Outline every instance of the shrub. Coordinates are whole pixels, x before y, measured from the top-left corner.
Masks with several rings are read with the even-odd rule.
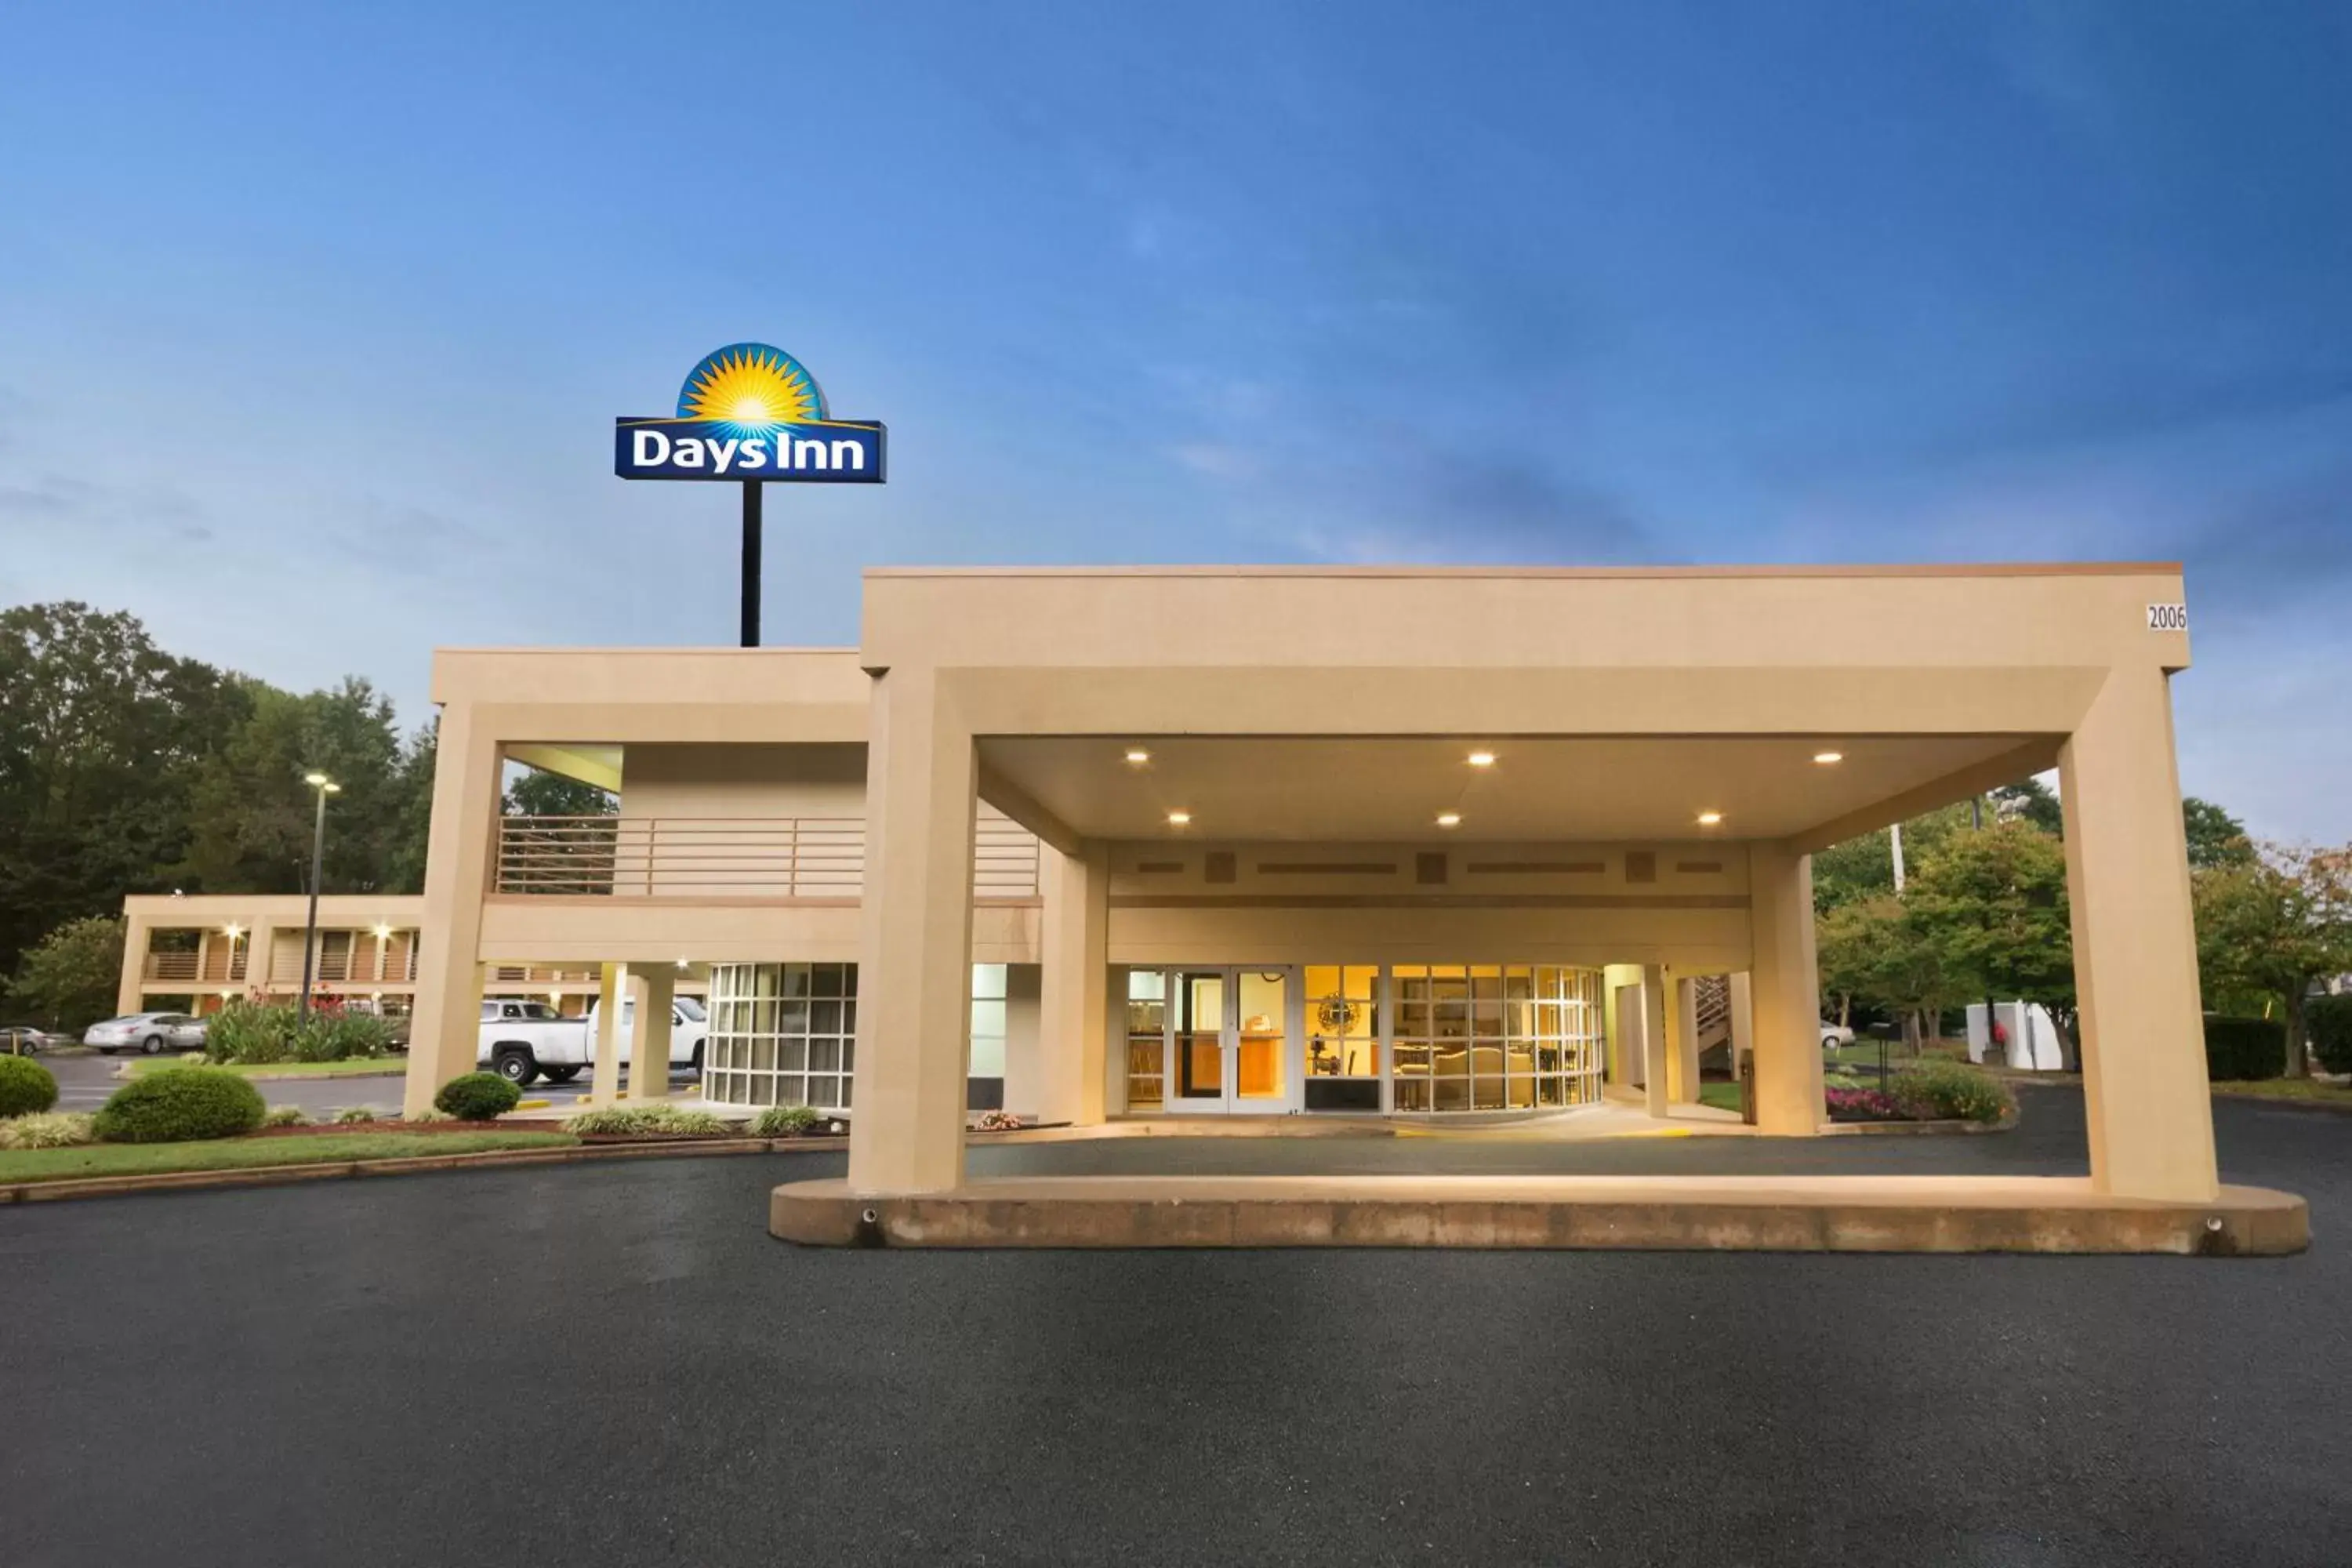
[[[497,1073],[477,1072],[459,1076],[441,1087],[434,1100],[435,1108],[459,1121],[488,1121],[514,1109],[521,1098],[520,1089]]]
[[[403,1115],[395,1120],[414,1124],[425,1124],[453,1121],[458,1119],[453,1114],[435,1107],[429,1107],[419,1111]],[[358,1120],[374,1120],[372,1114]]]
[[[758,1112],[751,1121],[748,1130],[752,1136],[770,1138],[802,1136],[821,1120],[819,1112],[805,1105],[786,1105],[768,1108]]]
[[[2352,1074],[2352,994],[2315,997],[2306,1003],[2306,1026],[2311,1047],[2324,1071],[2338,1074]]]
[[[979,1120],[977,1125],[978,1131],[1018,1131],[1024,1125],[1017,1114],[1000,1110],[987,1111]]]
[[[239,997],[227,1002],[209,1019],[205,1038],[205,1055],[210,1061],[267,1064],[290,1059],[293,1009]]]
[[[340,1109],[331,1119],[335,1124],[361,1124],[371,1123],[379,1120],[378,1113],[372,1108],[363,1105]]]
[[[96,1141],[90,1114],[60,1111],[27,1114],[0,1121],[0,1149],[30,1150],[79,1146]]]
[[[1961,1063],[1936,1060],[1895,1074],[1887,1095],[1903,1114],[1914,1120],[1959,1120],[1981,1122],[1995,1122],[2016,1111],[2015,1100],[2007,1087],[1990,1074]]]
[[[594,1110],[575,1114],[564,1122],[564,1131],[577,1134],[709,1137],[728,1135],[729,1125],[713,1113],[688,1110],[665,1103]]]
[[[2221,1081],[2270,1079],[2283,1076],[2285,1069],[2285,1034],[2283,1021],[2209,1015],[2204,1018],[2204,1037],[2210,1080]]]
[[[275,1127],[281,1126],[302,1126],[310,1124],[310,1118],[300,1107],[290,1105],[269,1106],[265,1116],[264,1125]]]
[[[28,1058],[8,1055],[0,1057],[0,1117],[16,1117],[47,1111],[56,1103],[58,1090],[55,1078],[47,1068]]]
[[[262,1123],[267,1110],[259,1091],[242,1077],[215,1068],[175,1068],[132,1080],[115,1092],[95,1117],[93,1128],[100,1140],[141,1143],[215,1139],[250,1132]]]

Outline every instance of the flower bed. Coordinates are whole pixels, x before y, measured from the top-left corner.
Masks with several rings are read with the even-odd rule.
[[[1878,1090],[1831,1088],[1824,1092],[1831,1121],[1898,1121],[1909,1119],[1890,1096]]]

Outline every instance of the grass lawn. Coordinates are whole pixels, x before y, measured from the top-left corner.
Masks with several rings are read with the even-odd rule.
[[[252,1064],[210,1064],[244,1076],[257,1075],[330,1078],[351,1076],[401,1076],[406,1071],[403,1057],[357,1058],[333,1061]],[[170,1055],[149,1058],[142,1058],[133,1063],[131,1076],[136,1077],[189,1065]]]
[[[0,1151],[0,1184],[414,1156],[466,1153],[487,1150],[572,1145],[578,1139],[558,1132],[487,1132],[352,1134],[230,1139],[191,1142],[144,1144],[100,1144],[51,1150]]]
[[[1699,1091],[1699,1102],[1704,1105],[1738,1113],[1741,1110],[1740,1086],[1735,1081],[1702,1081]]]
[[[2352,1085],[2332,1083],[2313,1079],[2281,1079],[2265,1080],[2223,1080],[2210,1085],[2214,1094],[2333,1106],[2352,1110]]]

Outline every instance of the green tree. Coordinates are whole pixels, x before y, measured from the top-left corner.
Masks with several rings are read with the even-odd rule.
[[[2063,837],[2063,807],[2058,796],[2036,778],[2031,778],[1990,791],[1989,798],[1993,811],[2003,819],[2021,819],[2059,839]]]
[[[414,892],[422,890],[428,847],[434,780],[437,756],[437,716],[414,732],[400,763],[399,802],[394,816],[385,874],[389,889],[397,892]]]
[[[2219,805],[2194,796],[2184,796],[2182,803],[2184,827],[2189,866],[2197,869],[2251,865],[2258,859],[2256,849],[2242,823]]]
[[[66,601],[0,610],[0,972],[12,969],[28,946],[69,919],[117,910],[125,893],[165,889],[188,846],[193,783],[207,758],[243,721],[247,700],[240,685],[207,665],[163,654],[135,618]]]
[[[530,768],[515,779],[501,800],[504,815],[524,816],[585,816],[614,815],[618,808],[617,797],[602,787],[551,772]]]
[[[2192,873],[2200,975],[2210,1006],[2235,994],[2256,995],[2281,1003],[2285,1026],[2288,1077],[2307,1076],[2305,1001],[2314,981],[2352,968],[2352,846],[2326,851],[2267,843],[2256,847],[2252,859],[2209,866]]]
[[[341,786],[329,800],[322,889],[341,892],[394,891],[401,851],[407,778],[391,703],[355,676],[336,689],[298,696],[248,680],[249,717],[219,750],[205,761],[192,795],[194,826],[185,864],[188,877],[213,891],[300,892],[307,888],[317,798],[304,775],[321,771]]]
[[[1811,859],[1816,911],[1824,913],[1841,905],[1894,892],[1891,831],[1882,828],[1844,841],[1816,853]],[[1970,830],[1970,808],[1964,801],[1901,824],[1907,874],[1913,873],[1955,835]]]
[[[1845,1021],[1851,1000],[1861,999],[1906,1016],[1937,1013],[1961,997],[1942,950],[1911,902],[1888,893],[1840,906],[1819,921],[1816,936],[1824,988],[1839,997],[1841,1022]]]
[[[2054,837],[2021,817],[1989,823],[1983,830],[1953,837],[1915,878],[1906,903],[1966,995],[2024,999],[2069,1016],[2076,1005],[2063,847]]]
[[[44,1027],[77,1033],[114,1013],[124,952],[125,928],[121,917],[92,916],[73,920],[57,928],[24,953],[6,989],[11,1008]]]

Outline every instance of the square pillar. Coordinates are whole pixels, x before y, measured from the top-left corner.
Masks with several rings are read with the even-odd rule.
[[[1748,972],[1735,972],[1728,976],[1729,1061],[1735,1083],[1739,1080],[1741,1065],[1753,1050],[1754,1032],[1752,979]]]
[[[975,742],[940,694],[937,671],[918,667],[886,670],[875,676],[871,706],[856,1042],[848,1182],[856,1193],[907,1193],[952,1190],[961,1182],[969,1049],[971,891],[976,771]]]
[[[1700,1068],[1697,1039],[1696,980],[1669,969],[1665,973],[1665,1031],[1666,1095],[1673,1103],[1696,1103],[1699,1097]]]
[[[1664,969],[1658,965],[1644,965],[1642,972],[1640,1031],[1645,1109],[1650,1117],[1664,1119],[1668,1115],[1671,1100]]]
[[[253,928],[245,933],[241,941],[246,955],[245,975],[242,984],[246,993],[268,995],[274,951],[276,928],[265,921],[257,921]]]
[[[593,1021],[593,1060],[590,1090],[585,1102],[592,1107],[611,1107],[620,1099],[619,1074],[624,1011],[621,1001],[628,993],[630,975],[627,964],[606,963],[599,965],[599,992]]]
[[[1105,1025],[1108,1013],[1108,845],[1088,841],[1080,855],[1068,855],[1041,845],[1041,874],[1044,885],[1041,954],[1043,963],[1036,1077],[1031,1103],[1043,1121],[1094,1126],[1105,1120],[1108,1049]],[[1007,1106],[1014,1104],[1009,1082]]]
[[[421,931],[433,933],[418,955],[404,1108],[412,1115],[430,1108],[437,1089],[451,1078],[475,1070],[479,1036],[479,1005],[485,978],[478,962],[482,900],[491,878],[500,798],[501,750],[492,738],[479,731],[469,703],[451,703],[443,707],[438,733]],[[247,985],[258,989],[266,976],[274,933],[257,921],[247,962]]]
[[[151,924],[139,915],[126,913],[124,922],[124,945],[118,982],[117,1016],[126,1016],[142,1011],[143,979],[152,931]]]
[[[1748,845],[1753,958],[1748,980],[1756,1071],[1757,1126],[1762,1134],[1785,1136],[1818,1134],[1824,1113],[1817,956],[1810,858],[1774,842],[1755,842]]]
[[[676,969],[657,965],[632,974],[627,994],[633,1002],[635,1020],[630,1056],[629,1098],[633,1102],[645,1103],[667,1099],[672,1041]]]
[[[2060,754],[2061,789],[2092,1178],[2097,1191],[2116,1195],[2200,1203],[2217,1194],[2218,1179],[2202,1033],[2200,989],[2167,675],[2154,666],[2114,668]]]

